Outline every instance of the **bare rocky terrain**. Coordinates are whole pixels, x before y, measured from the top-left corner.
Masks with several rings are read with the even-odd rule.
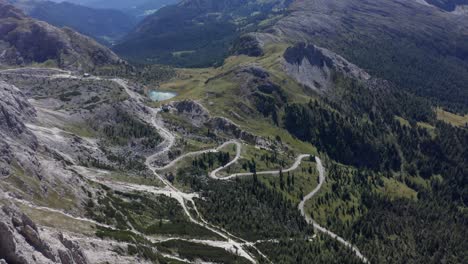
[[[151,150],[147,142],[142,146],[138,139],[127,139],[125,143],[114,141],[100,131],[106,126],[110,127],[122,121],[122,116],[135,115],[140,109],[130,103],[122,87],[110,80],[87,80],[72,76],[69,72],[51,69],[21,69],[1,72],[0,90],[1,94],[1,132],[2,196],[10,195],[30,206],[48,205],[75,215],[82,215],[84,211],[83,205],[94,188],[90,186],[69,166],[76,165],[93,164],[102,167],[122,166],[129,159],[117,161],[108,157],[126,155],[132,149],[132,153],[144,154]],[[73,254],[82,254],[74,243],[61,237],[63,247],[69,247],[68,251],[59,251],[55,244],[49,247],[40,238],[42,232],[32,222],[17,230],[5,227],[7,234],[1,238],[11,239],[10,248],[2,251],[8,263],[88,263],[85,257],[81,260]],[[16,210],[4,208],[4,220],[11,216],[15,223]],[[32,247],[28,252],[16,233],[21,233]],[[47,260],[38,257],[33,262],[30,258],[36,256],[34,249],[42,253]],[[13,257],[4,252],[14,253],[14,247],[22,251]],[[91,120],[102,120],[91,127]],[[109,142],[106,149],[99,142]],[[2,197],[2,203],[10,204]],[[51,235],[57,235],[55,230]]]

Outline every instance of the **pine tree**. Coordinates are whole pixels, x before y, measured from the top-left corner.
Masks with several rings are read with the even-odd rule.
[[[279,173],[280,179],[280,189],[283,190],[284,190],[284,178],[283,173],[281,168]]]

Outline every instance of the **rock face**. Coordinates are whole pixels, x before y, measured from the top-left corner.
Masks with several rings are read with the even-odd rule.
[[[240,37],[233,43],[233,47],[231,48],[231,52],[235,55],[244,55],[256,57],[260,56],[264,54],[263,50],[263,46],[261,42],[256,38],[255,34],[247,34]]]
[[[287,101],[287,95],[280,86],[271,79],[270,73],[260,66],[254,64],[250,64],[241,67],[233,71],[233,79],[235,82],[240,84],[240,93],[245,101],[249,102],[252,107],[253,107],[265,117],[271,117],[277,124],[278,120],[278,115],[277,110],[283,106]],[[239,111],[249,111],[244,109],[239,109]]]
[[[328,90],[333,87],[333,71],[355,79],[364,81],[369,79],[370,75],[353,64],[350,63],[340,56],[325,49],[319,48],[311,44],[299,43],[294,46],[287,49],[283,56],[283,67],[286,73],[287,73],[300,83],[318,92],[323,92]]]
[[[33,107],[28,102],[20,90],[14,86],[6,83],[0,80],[0,177],[5,177],[11,174],[11,164],[14,158],[15,154],[24,157],[26,157],[30,155],[26,149],[32,150],[37,148],[37,140],[27,129],[24,122],[30,121],[35,117],[36,113]]]
[[[52,63],[62,68],[85,71],[92,69],[97,66],[110,65],[117,65],[125,63],[111,51],[89,38],[66,28],[60,29],[41,21],[37,21],[28,17],[16,8],[2,0],[0,0],[0,65],[14,66],[17,65],[25,65],[33,63]]]
[[[85,255],[79,246],[79,245],[74,242],[69,240],[62,235],[59,235],[59,239],[62,244],[64,245],[65,249],[62,249],[58,250],[59,255],[60,259],[63,264],[85,264],[89,263],[89,262]]]
[[[70,176],[60,166],[61,162],[53,159],[53,152],[45,146],[40,146],[39,140],[31,131],[29,125],[35,121],[38,115],[36,110],[23,93],[15,86],[0,80],[0,177],[7,177],[16,176],[19,181],[24,181],[25,190],[41,195],[48,196],[47,190],[52,186],[57,189],[61,182]],[[84,264],[89,263],[80,248],[74,243],[63,238],[53,241],[49,238],[44,238],[36,224],[28,217],[12,206],[4,206],[0,211],[0,258],[9,263],[57,263]],[[7,201],[11,198],[5,195],[1,187],[0,192],[0,200]],[[26,182],[37,182],[40,187],[33,190]],[[22,193],[17,195],[22,198]],[[1,184],[7,185],[7,182]],[[37,193],[40,191],[45,193]]]
[[[102,9],[95,9],[67,2],[61,2],[29,0],[7,0],[25,12],[29,16],[48,23],[57,27],[69,27],[81,33],[100,41],[102,43],[110,44],[124,35],[128,32],[135,26],[136,22],[134,18],[118,10]]]
[[[164,106],[164,109],[178,115],[183,117],[196,127],[206,126],[210,128],[212,132],[243,140],[250,143],[263,146],[267,146],[270,143],[263,139],[243,130],[236,124],[227,118],[221,117],[212,117],[207,109],[199,103],[191,100],[180,101],[172,102]]]
[[[61,245],[54,244],[53,247],[41,237],[39,229],[31,219],[14,207],[4,206],[0,211],[0,258],[9,263],[27,264],[32,263],[49,263],[78,264],[87,264],[88,262],[80,248],[74,243],[60,236]]]
[[[215,117],[210,120],[209,125],[215,132],[226,135],[243,140],[251,144],[259,145],[264,146],[268,145],[266,141],[261,138],[243,130],[236,124],[230,120],[224,117]]]
[[[205,107],[198,103],[194,101],[190,100],[185,100],[183,101],[173,102],[168,106],[173,109],[178,113],[176,114],[181,115],[190,120],[193,125],[197,127],[200,127],[210,119],[210,115],[208,111]]]
[[[2,97],[2,100],[0,100],[0,130],[11,135],[20,135],[24,133],[26,129],[23,122],[30,121],[34,118],[36,114],[35,110],[29,103],[20,90],[14,86],[6,83],[0,80],[0,93]]]

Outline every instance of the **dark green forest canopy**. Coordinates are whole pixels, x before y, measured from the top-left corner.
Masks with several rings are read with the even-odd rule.
[[[179,67],[200,67],[219,66],[230,53],[229,51],[233,42],[244,33],[258,30],[260,22],[269,18],[277,16],[282,14],[291,1],[265,1],[249,0],[245,1],[208,0],[204,1],[183,1],[179,5],[165,7],[148,17],[131,33],[120,43],[112,49],[132,62],[168,64]]]

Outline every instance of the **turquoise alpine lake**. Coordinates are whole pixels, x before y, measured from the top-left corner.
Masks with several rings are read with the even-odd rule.
[[[151,100],[156,101],[162,101],[170,99],[176,96],[177,96],[177,94],[172,92],[161,91],[151,90],[148,95],[149,96]]]

